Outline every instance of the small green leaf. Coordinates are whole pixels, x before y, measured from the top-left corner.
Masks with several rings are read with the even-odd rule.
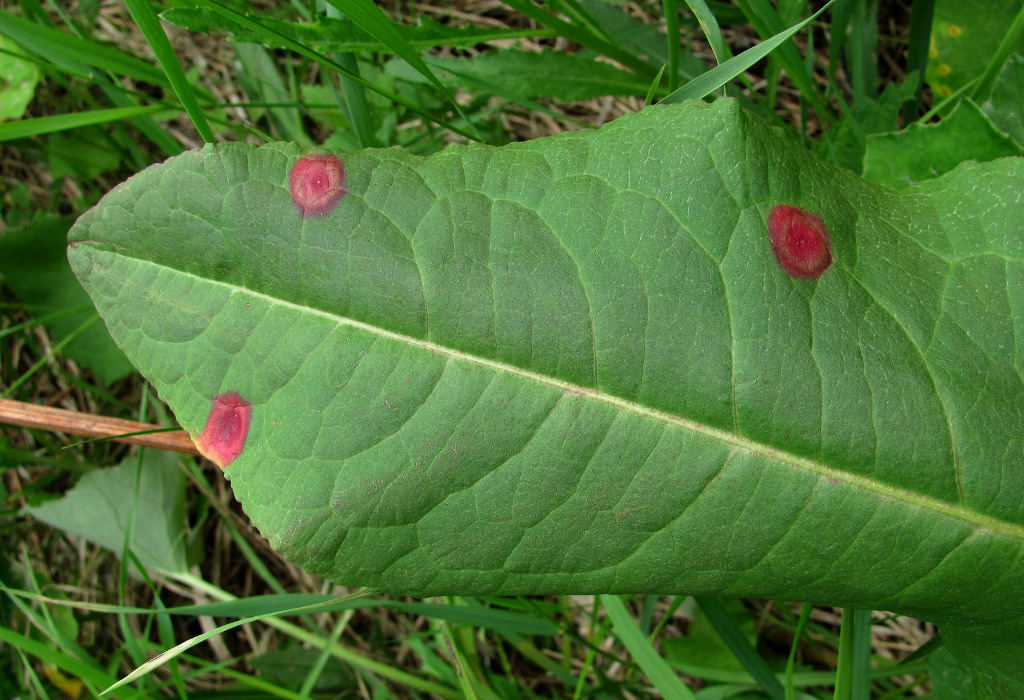
[[[21,118],[34,95],[39,79],[39,70],[34,62],[17,57],[23,53],[13,41],[0,35],[0,122]]]
[[[167,574],[184,573],[189,569],[185,554],[186,520],[184,506],[184,474],[177,464],[181,456],[173,453],[150,450],[144,454],[141,472],[137,470],[137,460],[133,458],[118,466],[91,472],[83,477],[63,498],[34,507],[25,508],[25,512],[37,519],[118,553],[122,551],[133,508],[137,508],[132,552],[147,570]],[[140,476],[137,505],[134,498],[137,472]]]

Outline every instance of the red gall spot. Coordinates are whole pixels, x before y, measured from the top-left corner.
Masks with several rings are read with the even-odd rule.
[[[228,466],[243,450],[249,429],[252,415],[252,404],[244,399],[236,392],[228,392],[214,398],[210,414],[204,430],[196,441],[196,445],[202,454],[222,468]]]
[[[832,262],[831,240],[825,225],[820,217],[803,209],[787,205],[778,205],[773,208],[768,217],[768,229],[773,252],[781,268],[790,275],[797,278],[815,280],[825,272]]]
[[[290,190],[293,201],[302,214],[302,218],[325,216],[331,212],[343,195],[347,193],[347,186],[344,166],[338,157],[325,154],[315,154],[300,158],[292,167],[289,178]]]

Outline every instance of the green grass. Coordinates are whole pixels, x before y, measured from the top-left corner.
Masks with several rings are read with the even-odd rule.
[[[881,15],[878,1],[819,3],[757,0],[638,3],[622,7],[592,0],[513,1],[477,13],[473,4],[396,18],[370,2],[267,2],[255,13],[245,3],[213,0],[161,4],[145,0],[119,5],[23,1],[0,12],[0,75],[37,76],[29,109],[1,123],[3,235],[10,236],[47,218],[47,235],[60,237],[77,215],[131,173],[206,141],[285,139],[343,149],[398,145],[426,154],[467,139],[497,144],[600,123],[654,101],[730,95],[841,166],[858,168],[871,134],[891,130],[931,106],[929,90],[910,83],[907,100],[883,97],[902,77],[888,67],[908,51],[911,82],[926,69],[931,3],[914,3],[914,16]],[[426,602],[370,597],[309,577],[272,553],[240,514],[216,468],[184,458],[136,454],[109,442],[63,447],[75,438],[6,428],[0,438],[5,491],[0,612],[0,690],[23,697],[152,697],[429,697],[528,698],[532,697],[821,698],[907,697],[930,678],[927,657],[896,663],[931,636],[926,626],[848,610],[837,625],[830,610],[754,600],[733,609],[711,597],[449,598]],[[75,284],[69,273],[61,278],[59,252],[26,262],[0,257],[0,273],[8,285],[0,312],[0,396],[171,425],[172,421],[137,379],[117,369],[117,351],[101,338],[83,342],[94,314],[59,327],[63,303],[14,285],[16,266],[53,273],[51,288]],[[989,91],[1024,25],[1021,13],[972,88]],[[884,645],[871,624],[900,633],[902,649]],[[74,523],[95,510],[107,515],[102,526],[84,530]],[[71,488],[84,497],[46,510]],[[116,480],[98,483],[111,465],[120,465]],[[471,60],[489,54],[482,74]]]

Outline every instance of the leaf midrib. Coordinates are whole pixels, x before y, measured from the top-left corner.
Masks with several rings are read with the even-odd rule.
[[[499,372],[508,373],[613,406],[618,409],[676,426],[760,456],[868,491],[988,530],[995,534],[1024,542],[1024,526],[998,519],[936,498],[895,487],[868,477],[834,468],[822,463],[713,427],[638,404],[615,396],[501,362],[480,357],[343,316],[285,300],[241,286],[205,277],[149,260],[128,256],[137,264],[166,270],[173,274],[189,277],[202,283],[221,286],[233,293],[246,294],[273,304],[329,319],[337,323],[451,358],[467,362]]]

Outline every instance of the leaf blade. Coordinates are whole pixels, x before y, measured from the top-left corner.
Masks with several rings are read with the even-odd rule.
[[[288,170],[305,151],[290,145],[222,146],[184,155],[123,186],[75,227],[69,257],[113,331],[193,435],[202,430],[214,395],[235,390],[254,405],[247,446],[225,472],[262,531],[286,556],[347,583],[415,594],[646,591],[804,598],[920,614],[950,625],[1023,618],[1018,560],[1024,538],[1013,435],[1021,405],[1020,258],[1011,231],[1020,160],[975,164],[898,195],[827,166],[726,101],[653,108],[596,130],[506,147],[458,146],[423,160],[393,149],[344,156],[348,190],[333,213],[303,219],[288,195]],[[764,222],[771,204],[794,203],[820,213],[831,229],[836,262],[816,283],[790,279],[772,259]],[[992,193],[979,199],[971,181],[983,175]]]

